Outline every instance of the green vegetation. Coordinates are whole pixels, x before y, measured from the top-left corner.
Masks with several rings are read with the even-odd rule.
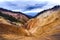
[[[1,16],[8,20],[12,22],[16,22],[19,23],[19,22],[23,23],[23,22],[19,20],[14,17],[13,17],[10,15],[4,14],[0,12],[0,16]]]

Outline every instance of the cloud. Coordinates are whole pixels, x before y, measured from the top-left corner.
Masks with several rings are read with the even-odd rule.
[[[46,3],[39,2],[41,3],[34,1],[25,1],[27,2],[16,1],[12,2],[14,1],[3,1],[5,2],[0,2],[0,7],[5,8],[11,10],[19,10],[26,11],[34,9],[40,7],[40,8],[44,6]]]
[[[0,2],[12,1],[16,1],[14,0],[0,0]]]
[[[30,10],[40,8],[44,7],[47,3],[48,2],[44,2],[40,3],[38,5],[38,3],[34,5],[31,5],[27,6],[26,10]]]
[[[35,14],[31,16],[34,16],[38,13],[44,10],[51,8],[56,5],[60,5],[59,3],[53,2],[48,1],[44,6],[40,7],[36,6],[37,8],[34,7],[34,8],[28,10],[28,8],[26,12],[25,10],[24,13],[29,14],[27,15]],[[43,2],[42,1],[42,3],[43,3]]]
[[[21,11],[20,7],[21,9],[21,7],[18,6],[15,2],[9,2],[11,1],[7,2],[9,1],[5,2],[0,2],[0,7],[10,10]]]
[[[60,5],[60,0],[56,1],[57,0],[0,0],[0,7],[14,11],[19,11],[29,15],[33,14],[36,15],[37,13],[46,9],[48,9],[56,5]]]

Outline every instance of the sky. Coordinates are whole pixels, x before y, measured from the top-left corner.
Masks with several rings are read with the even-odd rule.
[[[51,8],[56,5],[60,5],[60,0],[0,0],[0,8],[4,8],[10,10],[20,12],[24,13],[28,15],[34,16],[38,13],[44,10]]]

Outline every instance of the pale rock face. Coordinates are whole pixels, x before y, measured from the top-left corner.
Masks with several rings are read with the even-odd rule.
[[[56,39],[57,40],[57,37],[56,38],[51,35],[56,35],[54,34],[58,35],[60,35],[60,9],[56,10],[55,11],[53,10],[47,11],[43,13],[35,18],[32,19],[28,21],[27,28],[32,35],[36,37],[40,37],[38,38],[42,37],[44,38],[47,37],[45,38],[53,40]],[[59,38],[60,36],[58,36]]]

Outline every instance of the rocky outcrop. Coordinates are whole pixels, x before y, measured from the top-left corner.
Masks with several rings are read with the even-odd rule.
[[[60,7],[56,6],[54,8],[50,9],[43,12],[42,12],[42,14],[39,15],[37,17],[33,18],[27,22],[27,26],[26,29],[28,29],[29,31],[33,36],[41,38],[42,37],[43,39],[40,40],[43,40],[44,39],[44,40],[60,40]],[[56,10],[55,8],[57,8]],[[45,38],[45,39],[44,38]]]

